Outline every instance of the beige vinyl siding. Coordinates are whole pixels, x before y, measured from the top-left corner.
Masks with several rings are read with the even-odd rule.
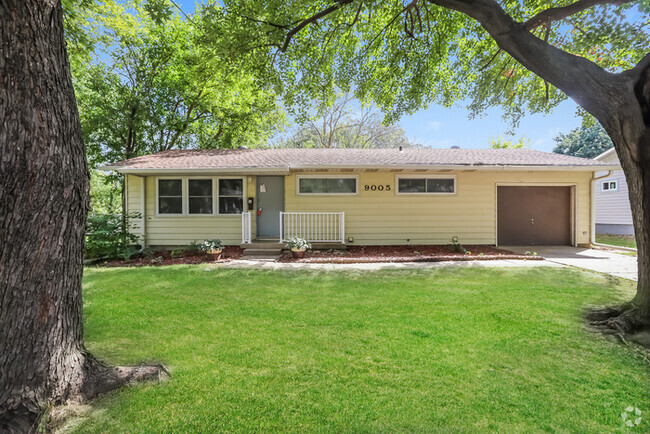
[[[531,184],[550,185],[557,184],[576,185],[577,210],[577,243],[589,243],[590,213],[589,199],[591,172],[516,172],[474,171],[468,172],[440,173],[440,175],[456,174],[456,195],[416,195],[396,194],[396,173],[386,172],[359,172],[359,194],[350,196],[322,196],[296,195],[296,174],[285,177],[285,211],[290,212],[345,212],[345,237],[354,237],[354,244],[380,245],[385,244],[445,244],[450,242],[452,236],[458,236],[461,243],[470,244],[496,244],[496,184]],[[391,185],[391,191],[364,191],[364,185]],[[417,175],[428,176],[436,173],[401,173],[397,175]],[[328,172],[321,175],[331,176],[336,173]]]
[[[180,246],[187,245],[194,241],[217,238],[222,240],[227,245],[239,245],[241,241],[241,215],[218,215],[202,216],[198,215],[180,216],[156,216],[156,177],[152,176],[141,178],[145,180],[146,200],[145,214],[146,236],[146,245],[157,246]],[[128,192],[128,209],[141,209],[141,199],[139,188]],[[255,177],[244,177],[244,206],[246,210],[246,193],[254,195],[255,191]],[[127,178],[129,185],[137,183],[138,177],[129,174]],[[252,227],[254,236],[255,232],[255,218],[253,216]],[[133,229],[138,231],[141,226]],[[170,179],[175,176],[165,176]],[[212,200],[217,200],[215,195]]]
[[[127,175],[125,178],[126,204],[126,212],[130,214],[136,213],[140,216],[137,218],[131,218],[129,221],[131,227],[130,229],[132,233],[138,236],[138,241],[141,245],[143,241],[143,222],[142,193],[142,189],[145,178],[143,177],[131,175]]]
[[[354,237],[356,245],[409,244],[448,244],[453,236],[458,236],[462,244],[496,244],[496,184],[576,185],[577,215],[576,233],[579,245],[589,243],[590,211],[589,207],[591,172],[540,172],[461,171],[440,173],[440,175],[456,175],[456,195],[416,195],[396,194],[396,175],[435,175],[435,172],[425,173],[359,172],[358,194],[349,196],[297,195],[296,175],[316,175],[333,176],[335,172],[296,173],[285,177],[285,212],[345,212],[345,237]],[[195,240],[219,238],[229,245],[238,245],[241,241],[241,216],[156,216],[155,176],[143,178],[127,175],[127,204],[129,210],[138,212],[141,208],[141,180],[145,180],[146,199],[145,224],[147,245],[170,246],[186,245]],[[244,202],[245,210],[247,197],[255,197],[255,176],[246,176]],[[391,185],[391,191],[364,191],[364,185]],[[251,210],[253,238],[256,232],[256,212]]]

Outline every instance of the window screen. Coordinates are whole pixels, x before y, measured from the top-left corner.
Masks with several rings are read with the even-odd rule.
[[[213,208],[212,179],[188,179],[189,205],[189,214],[213,214]]]
[[[399,193],[455,193],[455,179],[451,178],[400,178],[398,181],[398,189]]]
[[[183,214],[182,197],[182,179],[175,179],[173,180],[158,180],[158,214]]]
[[[219,196],[219,214],[239,214],[243,212],[243,179],[220,179],[218,188]]]
[[[299,178],[299,192],[302,194],[355,194],[357,189],[356,178]]]

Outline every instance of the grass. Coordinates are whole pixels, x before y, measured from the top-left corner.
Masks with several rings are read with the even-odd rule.
[[[621,412],[630,405],[643,410],[643,421],[634,431],[650,431],[650,375],[647,361],[640,352],[585,331],[580,316],[585,305],[615,303],[633,295],[631,283],[566,269],[473,269],[451,268],[418,271],[340,272],[229,270],[199,265],[158,268],[87,269],[85,276],[85,335],[88,348],[102,359],[118,364],[133,364],[149,360],[162,361],[171,368],[174,378],[161,384],[136,385],[110,394],[95,402],[95,410],[73,429],[79,432],[348,431],[526,432],[551,431],[601,432],[624,429]]]
[[[636,241],[634,236],[625,235],[605,234],[595,234],[595,241],[598,243],[612,245],[622,247],[637,248]]]

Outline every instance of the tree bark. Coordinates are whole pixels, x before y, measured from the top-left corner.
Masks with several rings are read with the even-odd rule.
[[[631,70],[616,74],[606,71],[593,62],[558,49],[530,32],[526,23],[515,22],[495,0],[427,0],[442,7],[459,11],[477,20],[496,42],[501,50],[505,51],[526,68],[565,93],[600,122],[611,137],[627,180],[638,249],[638,280],[636,296],[628,304],[593,312],[588,317],[595,324],[610,328],[620,333],[630,333],[650,326],[650,54],[645,56],[637,66]]]
[[[158,375],[161,368],[147,367],[138,370],[113,368],[99,363],[85,351],[83,343],[81,283],[83,268],[85,222],[89,206],[89,176],[64,39],[61,3],[57,0],[0,0],[0,302],[0,432],[33,432],[43,408],[48,404],[64,402],[69,399],[86,399],[132,380]]]

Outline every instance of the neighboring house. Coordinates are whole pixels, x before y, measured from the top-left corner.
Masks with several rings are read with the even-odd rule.
[[[619,170],[614,170],[612,175],[598,180],[595,190],[595,197],[596,233],[605,234],[634,235],[634,230],[632,216],[629,200],[628,188],[623,171]],[[618,165],[620,164],[614,148],[611,148],[593,159],[612,165]],[[595,176],[606,176],[607,172],[599,172]]]
[[[619,166],[586,159],[525,149],[240,149],[236,150],[174,150],[140,157],[102,167],[125,174],[127,212],[139,212],[143,217],[134,221],[134,230],[149,246],[180,246],[196,240],[219,238],[229,245],[259,239],[274,239],[281,242],[293,236],[301,236],[315,242],[336,242],[363,245],[446,244],[455,239],[464,244],[513,245],[582,245],[590,243],[592,234],[591,189],[594,171],[615,169]]]

